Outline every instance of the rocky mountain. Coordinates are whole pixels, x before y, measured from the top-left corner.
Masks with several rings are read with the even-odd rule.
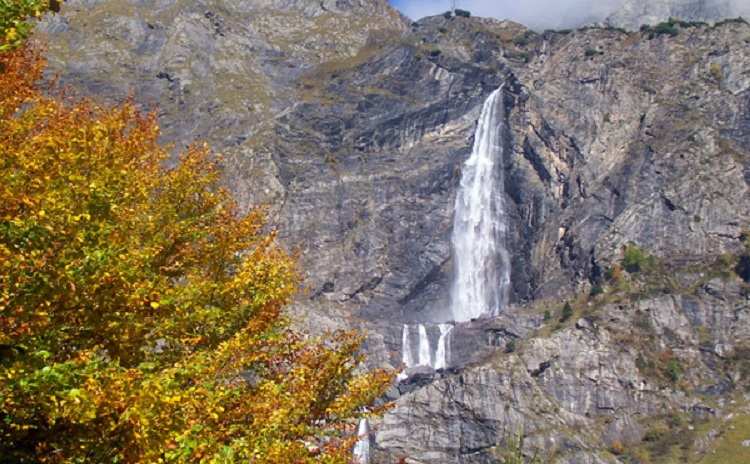
[[[612,26],[625,28],[631,30],[636,30],[643,24],[651,25],[666,21],[670,18],[678,18],[685,21],[700,21],[713,23],[723,19],[744,16],[750,16],[750,3],[739,0],[628,0],[606,19],[604,23]]]
[[[729,462],[750,436],[750,250],[750,55],[750,26],[739,19],[711,26],[684,22],[630,33],[610,27],[536,34],[517,24],[471,17],[437,16],[410,24],[384,1],[70,0],[63,15],[46,20],[40,27],[49,42],[50,71],[81,91],[117,100],[133,93],[138,102],[159,104],[166,139],[186,143],[201,136],[225,154],[226,181],[244,205],[269,200],[285,246],[303,246],[301,265],[309,290],[293,306],[313,329],[351,325],[367,330],[370,365],[401,365],[418,343],[430,360],[408,368],[388,397],[396,403],[371,436],[372,462],[445,463],[493,463],[504,442],[522,432],[527,449],[554,450],[561,463],[638,462]],[[500,86],[505,120],[500,129],[503,158],[498,170],[504,180],[505,240],[511,264],[510,303],[499,316],[450,325],[449,301],[454,269],[451,238],[457,189],[485,99]],[[442,346],[446,366],[434,363]]]
[[[117,100],[132,94],[139,103],[158,105],[163,115],[162,124],[167,140],[187,141],[209,137],[221,148],[240,145],[267,129],[274,117],[291,105],[295,99],[292,82],[308,69],[323,62],[355,56],[371,37],[382,33],[397,33],[405,28],[405,20],[384,1],[352,1],[268,0],[245,2],[174,0],[79,0],[68,3],[65,14],[48,18],[42,25],[41,32],[55,38],[49,42],[52,69],[64,69],[63,80],[80,84],[87,92]]]

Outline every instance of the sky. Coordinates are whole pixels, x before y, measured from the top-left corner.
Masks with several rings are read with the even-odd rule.
[[[535,30],[570,28],[579,26],[584,23],[602,20],[624,4],[627,0],[458,0],[459,8],[470,11],[474,16],[508,19],[521,23]],[[425,16],[440,14],[450,9],[451,0],[389,0],[394,6],[411,19],[419,19]],[[750,14],[750,0],[708,0],[709,4],[732,4],[735,9],[743,14]]]

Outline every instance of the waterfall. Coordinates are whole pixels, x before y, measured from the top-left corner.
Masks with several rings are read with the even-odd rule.
[[[426,328],[423,324],[419,324],[419,349],[418,353],[419,357],[419,365],[426,366],[432,366],[431,359],[430,346]]]
[[[449,350],[449,338],[450,332],[453,326],[449,324],[437,324],[440,331],[440,336],[438,341],[438,345],[435,358],[435,362],[434,369],[446,369],[449,355],[448,348]]]
[[[402,362],[406,369],[421,366],[426,366],[435,369],[443,369],[448,366],[450,333],[453,327],[452,324],[444,323],[434,325],[439,329],[439,336],[435,352],[433,353],[428,331],[428,327],[424,324],[417,324],[418,346],[416,362],[412,350],[412,333],[411,326],[407,324],[403,325],[402,336]],[[403,370],[398,376],[398,380],[405,380],[409,375]]]
[[[409,325],[404,323],[402,331],[402,362],[406,369],[414,366],[414,361],[411,352],[410,336]],[[406,379],[408,376],[404,370],[398,374],[397,379],[402,380]]]
[[[359,438],[353,450],[353,453],[356,458],[355,463],[358,464],[369,464],[371,459],[370,454],[370,447],[369,426],[367,418],[359,420],[357,434]]]
[[[485,102],[477,125],[472,153],[463,166],[459,191],[456,197],[452,238],[455,258],[455,276],[451,291],[451,311],[455,322],[461,322],[484,316],[496,316],[507,305],[510,276],[509,254],[505,246],[507,219],[504,207],[504,183],[501,171],[503,162],[503,112],[501,87],[493,92]]]
[[[503,157],[503,122],[502,86],[491,94],[485,102],[478,120],[472,154],[464,164],[458,193],[456,197],[452,238],[454,253],[455,272],[451,290],[451,313],[454,322],[464,322],[477,317],[498,315],[508,304],[510,278],[510,261],[505,242],[507,231],[507,217],[504,206]],[[419,337],[416,360],[412,349],[411,326],[404,324],[402,334],[402,362],[406,367],[427,366],[437,369],[446,369],[449,361],[452,324],[435,324],[439,330],[436,351],[432,354],[427,328],[424,324],[418,324],[417,330]],[[401,381],[409,375],[404,372],[398,375]]]
[[[405,366],[410,367],[414,366],[414,361],[411,352],[409,325],[405,323],[403,327],[402,338],[402,361]]]

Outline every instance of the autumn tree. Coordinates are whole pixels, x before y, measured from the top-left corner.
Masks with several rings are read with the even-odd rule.
[[[60,4],[61,0],[0,0],[0,51],[7,50],[21,45],[24,41],[31,33],[33,29],[33,23],[29,20],[33,18],[38,18],[44,13],[50,11],[56,12],[60,10]]]
[[[73,101],[62,92],[36,87],[44,65],[39,50],[25,46],[0,51],[0,329],[0,462],[166,462],[343,463],[351,460],[351,423],[390,385],[390,372],[357,373],[360,339],[354,332],[336,332],[316,339],[291,329],[281,310],[299,286],[293,258],[275,244],[275,233],[267,229],[262,206],[241,214],[231,195],[218,186],[217,160],[202,143],[187,148],[176,167],[166,168],[170,150],[159,145],[156,113],[141,114],[131,101],[108,109],[87,100]]]

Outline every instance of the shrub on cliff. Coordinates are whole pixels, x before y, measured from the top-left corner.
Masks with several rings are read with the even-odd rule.
[[[631,273],[639,271],[646,260],[644,252],[633,244],[629,243],[625,250],[623,259],[622,263],[624,268]]]
[[[35,84],[43,68],[39,51],[22,46],[0,52],[0,351],[0,462],[316,462],[347,463],[355,438],[341,431],[390,384],[390,373],[382,371],[356,375],[360,338],[352,332],[338,332],[315,340],[291,329],[281,310],[299,286],[293,258],[274,244],[275,233],[267,231],[262,207],[241,215],[232,197],[218,185],[217,161],[201,143],[188,148],[175,168],[164,167],[170,153],[159,144],[155,112],[143,116],[130,102],[108,110],[88,101],[49,96],[54,90],[41,91]]]
[[[674,37],[679,35],[679,31],[672,22],[665,22],[657,24],[652,30],[653,30],[649,37],[652,38],[655,36],[664,35],[668,35]]]
[[[519,429],[517,433],[505,436],[504,441],[491,451],[497,459],[496,464],[551,464],[555,456],[555,450],[544,451],[538,447],[529,450],[525,443],[525,437],[523,429]]]
[[[604,289],[602,285],[600,283],[596,283],[592,286],[589,297],[595,297],[604,293]]]
[[[560,321],[565,322],[569,320],[573,315],[574,311],[571,305],[568,301],[566,301],[563,308]]]

